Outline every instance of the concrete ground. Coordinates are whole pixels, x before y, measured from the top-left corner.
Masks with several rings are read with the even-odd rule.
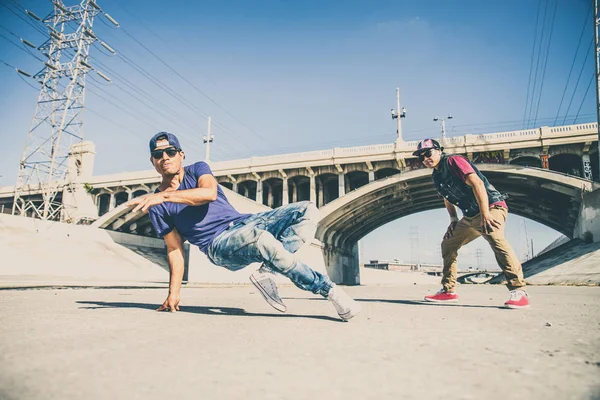
[[[507,310],[498,307],[506,300],[507,290],[502,286],[460,285],[460,305],[433,305],[420,303],[423,295],[436,291],[438,285],[414,282],[409,284],[373,285],[346,288],[363,305],[364,313],[347,323],[341,322],[328,302],[291,286],[280,287],[289,312],[281,314],[269,307],[252,286],[211,287],[189,286],[183,289],[180,313],[154,312],[166,295],[166,289],[157,287],[49,288],[0,290],[0,399],[311,399],[600,399],[600,287],[529,287],[533,307],[528,310]]]

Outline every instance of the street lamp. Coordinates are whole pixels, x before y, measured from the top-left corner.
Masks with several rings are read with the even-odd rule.
[[[434,117],[433,120],[434,122],[441,121],[442,143],[443,141],[445,144],[446,139],[445,119],[453,119],[452,115],[450,114],[445,118]]]
[[[214,139],[214,135],[211,135],[211,117],[208,117],[208,134],[203,136],[203,141],[206,145],[206,149],[205,160],[206,163],[210,162],[210,143],[212,143]]]
[[[406,108],[404,107],[400,108],[399,88],[396,88],[397,112],[393,109],[391,109],[391,115],[392,119],[396,119],[397,121],[397,142],[402,142],[403,140],[402,135],[401,122],[401,118],[405,118],[406,116]]]

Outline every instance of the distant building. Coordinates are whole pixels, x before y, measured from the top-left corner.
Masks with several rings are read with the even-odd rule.
[[[395,271],[414,271],[419,270],[419,264],[402,263],[397,260],[389,261],[391,260],[369,260],[369,263],[365,263],[363,267],[368,268]]]

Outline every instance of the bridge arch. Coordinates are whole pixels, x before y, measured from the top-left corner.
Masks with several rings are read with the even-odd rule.
[[[257,181],[255,180],[245,180],[238,183],[237,192],[245,197],[255,200],[256,199],[257,189]]]
[[[288,179],[288,188],[289,203],[301,201],[310,200],[310,178],[307,176],[301,175],[297,175]]]
[[[582,161],[581,156],[575,154],[569,153],[561,153],[549,157],[548,161],[549,165],[549,169],[555,171],[574,176],[582,177]]]
[[[331,202],[339,197],[339,175],[327,172],[317,176],[317,206],[320,207],[325,205]]]
[[[396,219],[415,213],[443,207],[443,202],[437,194],[431,182],[431,171],[421,169],[375,181],[356,190],[328,204],[321,208],[321,219],[318,226],[316,237],[323,243],[327,265],[343,265],[346,270],[339,272],[340,281],[349,284],[358,283],[358,263],[357,244],[360,239],[376,229]],[[584,192],[599,188],[599,185],[586,180],[547,170],[522,167],[517,165],[481,164],[477,166],[500,191],[509,195],[508,201],[510,212],[531,219],[573,238],[575,227],[579,219],[579,211]]]
[[[526,167],[532,167],[541,168],[542,166],[542,162],[539,156],[527,155],[522,155],[524,156],[520,156],[513,158],[510,162],[510,164],[523,166]]]

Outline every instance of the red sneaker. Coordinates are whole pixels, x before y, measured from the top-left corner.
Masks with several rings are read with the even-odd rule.
[[[442,289],[433,295],[429,295],[424,298],[425,301],[434,302],[453,303],[458,301],[458,296],[456,293],[448,292],[443,289]]]
[[[509,292],[510,296],[509,300],[504,303],[505,307],[513,309],[528,308],[530,304],[529,303],[528,295],[526,291],[521,289],[516,289],[518,290],[513,290]]]

